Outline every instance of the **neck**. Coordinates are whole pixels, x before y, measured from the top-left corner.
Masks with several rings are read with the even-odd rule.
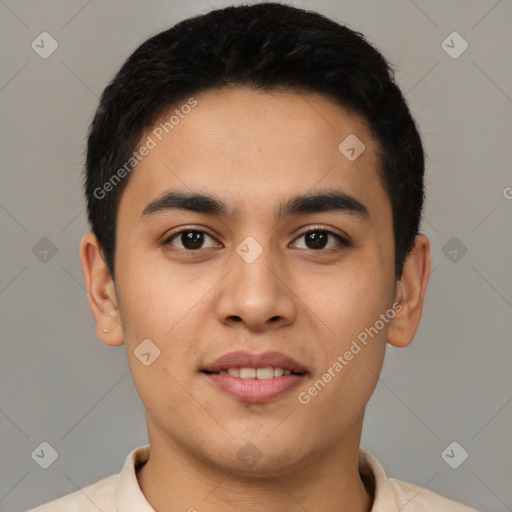
[[[261,512],[263,505],[266,512],[300,512],[318,510],[337,512],[348,510],[352,512],[371,512],[373,500],[373,489],[365,487],[358,470],[358,460],[360,432],[357,428],[336,446],[309,456],[290,467],[265,470],[250,473],[242,474],[234,467],[220,467],[190,451],[186,450],[172,439],[157,434],[156,430],[148,428],[151,449],[149,461],[137,472],[137,478],[143,494],[154,509],[160,512],[233,512],[241,510],[248,512]]]

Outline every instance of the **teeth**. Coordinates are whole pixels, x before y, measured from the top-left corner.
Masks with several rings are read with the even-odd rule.
[[[256,372],[257,378],[258,379],[269,379],[274,377],[274,369],[271,367],[266,367],[264,368],[258,368]]]
[[[252,378],[253,380],[256,376],[256,369],[254,368],[240,368],[240,378],[247,379]]]
[[[280,377],[284,375],[290,375],[292,372],[288,369],[284,369],[277,367],[251,368],[246,367],[242,368],[230,368],[226,370],[222,370],[217,373],[223,375],[228,374],[234,377],[237,377],[245,379],[255,379],[262,380],[269,379],[275,377]]]

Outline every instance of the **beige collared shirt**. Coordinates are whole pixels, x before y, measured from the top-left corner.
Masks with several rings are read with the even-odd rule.
[[[135,449],[127,456],[123,469],[119,474],[112,475],[72,493],[33,509],[27,512],[99,512],[155,512],[146,499],[138,484],[135,468],[149,459],[149,444]],[[375,494],[372,512],[476,512],[475,510],[442,497],[418,486],[387,477],[383,468],[374,456],[360,448],[360,460],[359,467],[361,475],[366,479],[373,480],[375,484]]]

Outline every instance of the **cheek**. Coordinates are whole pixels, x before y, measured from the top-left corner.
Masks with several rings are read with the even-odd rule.
[[[191,327],[201,325],[202,314],[200,307],[195,306],[201,296],[198,291],[197,280],[195,287],[163,273],[157,276],[154,270],[135,270],[135,266],[126,265],[122,273],[123,286],[120,291],[119,310],[124,333],[125,348],[132,378],[136,389],[149,414],[157,421],[159,417],[178,424],[182,421],[175,411],[188,410],[195,405],[190,402],[190,395],[183,390],[190,378],[190,366],[187,362],[196,360],[197,340]],[[149,352],[149,357],[143,355]]]
[[[308,305],[315,314],[312,318],[316,318],[331,340],[335,339],[335,345],[345,342],[354,338],[364,329],[374,324],[381,314],[389,308],[394,295],[393,278],[383,274],[384,269],[378,265],[362,263],[355,257],[352,262],[347,262],[338,273],[320,281],[312,289],[310,280],[306,279],[302,286],[304,292],[308,291],[309,295],[307,301]]]
[[[129,240],[119,244],[119,252],[125,249],[123,257],[119,262],[116,273],[118,277],[118,304],[122,324],[128,337],[127,341],[132,343],[142,336],[158,339],[162,338],[185,313],[187,308],[192,290],[175,272],[166,271],[162,264],[147,256],[141,248],[133,245],[132,249],[126,250],[130,245]]]
[[[316,326],[317,340],[325,356],[322,360],[322,366],[315,378],[320,380],[311,392],[324,396],[315,403],[319,407],[343,407],[350,417],[356,417],[362,411],[373,391],[383,362],[390,319],[392,318],[393,277],[383,272],[383,268],[376,264],[366,265],[360,262],[348,263],[335,279],[326,280],[323,287],[315,287],[316,293],[310,295],[308,302],[315,314],[310,316]],[[388,313],[384,320],[380,318]]]
[[[310,428],[314,428],[316,416],[325,418],[322,429],[334,436],[348,420],[355,421],[363,415],[365,407],[375,388],[384,358],[387,334],[390,318],[386,317],[388,322],[381,321],[381,314],[385,314],[389,309],[390,305],[388,298],[389,290],[374,283],[359,280],[342,287],[331,288],[323,301],[315,303],[315,310],[319,312],[319,320],[315,320],[317,328],[317,342],[323,351],[322,364],[305,389],[301,389],[303,402],[307,402],[308,412],[306,421],[310,422]],[[334,414],[324,414],[327,409]]]
[[[208,292],[216,282],[215,276],[194,276],[178,273],[161,262],[142,262],[143,254],[138,257],[126,258],[119,270],[119,277],[118,306],[124,333],[124,339],[129,359],[134,359],[134,351],[143,340],[150,339],[158,348],[160,355],[155,362],[176,374],[185,378],[186,362],[196,360],[195,355],[198,349],[198,333],[205,320],[205,308],[210,307]],[[134,362],[134,371],[140,370],[138,361]]]

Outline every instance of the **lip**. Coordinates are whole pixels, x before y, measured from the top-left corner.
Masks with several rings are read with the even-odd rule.
[[[308,372],[306,368],[291,357],[275,351],[269,351],[259,354],[254,354],[244,351],[234,351],[221,356],[212,363],[207,365],[202,370],[203,375],[218,388],[234,397],[246,402],[255,403],[260,403],[273,400],[301,384]],[[267,379],[245,379],[227,374],[209,373],[207,372],[217,372],[231,368],[263,368],[265,367],[275,367],[290,371],[295,373]]]
[[[295,373],[307,373],[307,369],[292,358],[276,351],[269,351],[259,354],[254,354],[244,351],[235,351],[222,355],[213,362],[202,369],[202,371],[213,372],[217,372],[231,368],[253,368],[276,367],[289,370]],[[281,377],[275,377],[276,380]]]
[[[301,384],[307,374],[293,374],[261,380],[255,379],[245,379],[225,374],[203,373],[204,376],[213,384],[225,392],[245,402],[256,403],[268,402],[275,399],[281,395]]]

